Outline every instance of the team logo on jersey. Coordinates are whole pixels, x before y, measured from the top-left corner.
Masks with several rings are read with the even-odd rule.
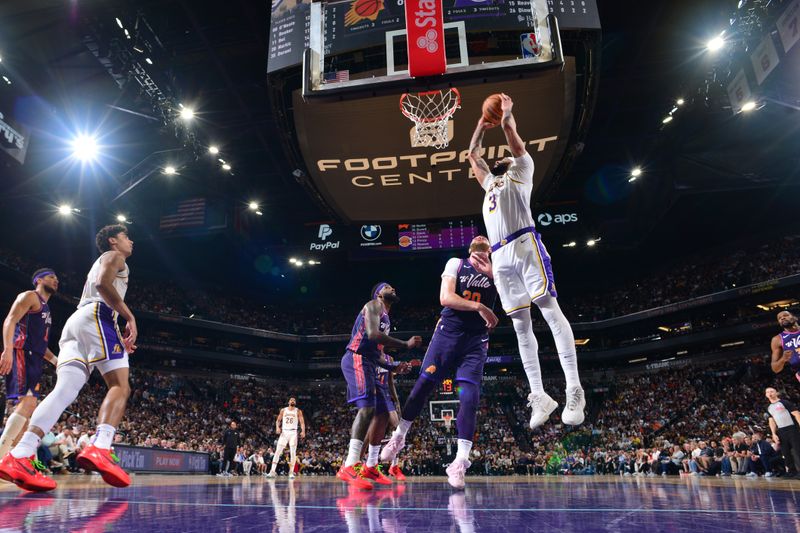
[[[362,225],[360,230],[362,238],[367,241],[374,241],[381,237],[382,229],[380,225]]]
[[[112,350],[112,353],[117,354],[122,353],[122,349],[120,345],[115,343]]]
[[[425,369],[425,372],[429,374],[433,374],[436,372],[437,368],[435,365],[431,365]]]

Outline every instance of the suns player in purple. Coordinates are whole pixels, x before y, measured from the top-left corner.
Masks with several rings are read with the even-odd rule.
[[[347,401],[357,407],[358,411],[351,429],[351,435],[347,457],[337,473],[337,477],[355,487],[369,490],[373,486],[353,467],[359,463],[364,440],[374,415],[389,412],[385,396],[376,394],[377,366],[401,373],[409,372],[409,363],[387,363],[383,353],[384,347],[398,349],[411,350],[421,345],[421,337],[416,336],[404,341],[389,336],[390,326],[389,312],[392,306],[400,300],[394,288],[386,282],[376,284],[371,293],[372,298],[362,309],[355,321],[346,352],[341,361],[341,368],[347,383]],[[370,452],[377,454],[381,446],[374,447],[370,443]]]
[[[19,293],[2,325],[3,351],[0,357],[0,375],[10,374],[6,379],[7,399],[18,402],[14,411],[9,417],[0,439],[0,458],[6,454],[26,426],[38,402],[40,382],[43,370],[43,364],[45,360],[56,366],[57,358],[47,347],[52,320],[48,302],[50,297],[57,292],[59,281],[53,269],[44,268],[36,271],[32,277],[32,283],[35,289]]]
[[[788,311],[783,311],[777,314],[778,324],[783,328],[783,332],[773,338],[771,342],[772,357],[771,366],[775,373],[781,372],[786,364],[789,364],[791,368],[795,373],[795,377],[800,381],[800,325],[797,317]]]
[[[454,372],[460,401],[456,421],[458,433],[458,449],[456,457],[447,470],[449,483],[455,488],[463,488],[465,474],[470,465],[469,456],[475,431],[483,369],[488,350],[489,331],[497,325],[498,319],[492,310],[497,294],[493,280],[490,258],[490,243],[486,237],[478,236],[470,243],[468,259],[450,258],[443,271],[439,300],[444,307],[422,364],[420,375],[402,410],[402,415],[399,425],[382,451],[381,456],[382,461],[391,461],[404,446],[407,432],[440,382]]]

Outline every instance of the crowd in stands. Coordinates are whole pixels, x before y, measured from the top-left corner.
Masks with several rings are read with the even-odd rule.
[[[600,320],[687,300],[696,297],[800,272],[800,235],[780,238],[752,247],[740,248],[736,251],[686,259],[624,285],[603,290],[581,291],[577,294],[562,290],[560,300],[566,314],[576,321]],[[189,317],[269,330],[300,334],[345,334],[349,332],[361,301],[338,305],[315,305],[312,311],[297,305],[290,309],[283,305],[258,302],[220,287],[208,287],[192,290],[169,283],[153,281],[140,276],[131,284],[127,299],[135,310]],[[425,305],[413,305],[405,303],[393,319],[393,327],[398,330],[429,329],[436,322],[440,309],[435,300]],[[27,274],[42,266],[10,250],[0,248],[0,263]],[[83,276],[68,272],[59,272],[62,293],[73,297],[79,295],[83,284]],[[501,325],[507,325],[505,317],[501,316]]]
[[[686,366],[599,382],[585,382],[589,404],[586,424],[574,429],[561,425],[557,410],[548,424],[535,431],[528,430],[527,385],[522,378],[505,376],[484,382],[470,473],[490,475],[501,474],[739,475],[779,475],[784,473],[778,445],[772,441],[766,414],[765,387],[775,386],[791,400],[799,386],[788,373],[776,377],[763,360],[734,362],[726,361],[708,366]],[[277,414],[293,395],[304,413],[308,435],[299,445],[299,469],[306,475],[329,475],[338,470],[347,448],[353,411],[344,405],[345,387],[337,382],[301,381],[280,385],[260,378],[237,379],[200,374],[188,375],[169,370],[132,369],[132,394],[125,419],[118,431],[116,442],[156,448],[210,452],[214,470],[221,468],[221,434],[232,420],[239,424],[242,446],[237,455],[237,472],[263,473],[271,460],[277,436],[274,429]],[[95,416],[106,387],[95,377],[46,438],[39,456],[54,470],[77,470],[73,456],[90,440]],[[455,452],[455,423],[449,432],[441,422],[433,423],[424,412],[409,434],[406,448],[401,455],[403,469],[413,475],[442,474]],[[401,400],[409,392],[413,379],[404,378],[397,382]],[[546,387],[553,398],[562,396],[558,379]],[[52,388],[52,373],[48,373],[44,391]],[[287,470],[284,457],[280,470]]]

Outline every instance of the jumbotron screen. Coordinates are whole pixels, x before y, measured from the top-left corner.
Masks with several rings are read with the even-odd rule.
[[[439,223],[416,223],[398,224],[398,246],[401,251],[444,250],[450,249],[467,248],[474,237],[480,234],[480,230],[474,222],[470,220],[464,221],[451,221]]]

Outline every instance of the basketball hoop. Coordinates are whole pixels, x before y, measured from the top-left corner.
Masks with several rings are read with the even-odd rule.
[[[415,124],[415,130],[412,145],[416,146],[431,147],[439,149],[447,147],[449,142],[449,133],[448,122],[450,118],[460,106],[460,93],[455,87],[445,90],[438,90],[415,93],[405,93],[400,98],[400,111]]]
[[[443,417],[444,425],[448,432],[450,432],[452,425],[453,416],[449,414],[444,414]]]

